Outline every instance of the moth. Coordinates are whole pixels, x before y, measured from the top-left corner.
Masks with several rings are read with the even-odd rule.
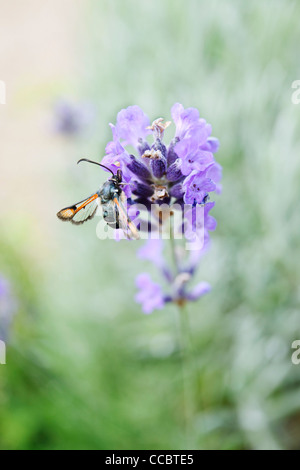
[[[122,172],[119,168],[115,174],[107,167],[99,163],[84,158],[78,161],[78,163],[83,161],[95,164],[106,169],[112,173],[112,177],[104,183],[102,187],[98,191],[87,198],[77,203],[60,210],[57,214],[58,218],[63,221],[69,221],[74,224],[79,225],[91,219],[95,216],[98,207],[102,208],[103,217],[106,223],[111,227],[115,229],[121,228],[128,239],[140,239],[138,230],[128,216],[126,208],[126,196],[122,188],[125,183],[122,182]]]

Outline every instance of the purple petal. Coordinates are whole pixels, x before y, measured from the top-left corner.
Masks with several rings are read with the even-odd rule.
[[[211,231],[215,230],[217,223],[214,217],[209,214],[210,210],[215,206],[215,202],[210,202],[203,205],[198,205],[185,212],[185,218],[187,222],[187,232],[190,228],[193,231],[197,230],[198,231],[204,228],[205,231],[209,230]]]
[[[217,226],[217,222],[216,219],[212,216],[208,216],[205,222],[205,226],[207,230],[213,231],[215,230]]]
[[[140,140],[145,138],[150,132],[147,128],[150,124],[149,118],[145,114],[140,107],[135,105],[136,106],[130,106],[127,108],[120,111],[117,116],[117,122],[116,127],[118,132],[119,138],[123,140],[125,145],[131,145],[138,148]]]
[[[207,177],[214,181],[214,183],[218,184],[221,181],[222,177],[222,169],[221,165],[215,162],[214,164],[209,167],[207,173]]]
[[[163,261],[163,255],[162,257],[164,247],[163,242],[161,239],[149,239],[147,241],[144,246],[143,246],[139,249],[137,254],[138,258],[151,261],[152,262],[157,266],[160,267],[164,264]]]
[[[204,151],[199,149],[193,153],[188,155],[182,162],[181,170],[184,175],[189,175],[193,170],[202,171],[203,171],[208,168],[211,164],[213,160],[213,154],[210,152]]]
[[[203,171],[198,173],[195,169],[183,182],[183,187],[186,192],[184,200],[188,204],[192,204],[195,202],[201,204],[203,200],[207,193],[215,190],[216,186],[212,180],[206,176],[208,170]]]
[[[184,109],[183,105],[179,103],[175,103],[171,109],[171,115],[173,120],[175,124],[180,120],[180,117],[184,110]]]
[[[210,152],[215,153],[218,151],[219,147],[219,141],[217,138],[213,137],[209,137],[205,143],[201,146],[202,149]]]
[[[180,139],[184,139],[188,132],[194,127],[198,125],[199,121],[199,111],[195,108],[189,108],[185,110],[181,104],[177,103],[172,106],[171,112],[172,118],[176,126],[176,132],[175,136]]]
[[[208,283],[204,282],[202,282],[198,284],[187,294],[187,298],[192,301],[195,301],[207,293],[211,291],[211,287]]]
[[[146,314],[152,313],[153,310],[158,309],[162,309],[165,303],[163,293],[160,285],[153,282],[150,277],[148,273],[142,273],[137,277],[136,281],[136,285],[139,290],[138,294],[135,297],[136,302],[141,303],[143,311]]]
[[[204,209],[205,228],[207,230],[213,231],[215,230],[217,226],[217,222],[215,218],[209,214],[210,210],[215,206],[215,202],[209,202],[205,204]]]

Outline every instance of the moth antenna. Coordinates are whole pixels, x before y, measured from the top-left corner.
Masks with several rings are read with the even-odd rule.
[[[81,159],[76,163],[78,164],[83,161],[91,163],[99,166],[104,168],[110,172],[114,177],[115,175],[111,169],[107,167],[106,166],[94,161],[84,158],[83,158]]]

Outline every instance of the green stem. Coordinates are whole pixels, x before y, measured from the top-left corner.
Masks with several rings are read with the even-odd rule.
[[[191,350],[190,333],[187,312],[185,306],[179,306],[179,321],[180,351],[182,375],[183,408],[185,433],[186,449],[193,449],[193,428],[192,424],[193,420],[193,392],[191,380]]]
[[[193,395],[191,379],[192,376],[191,371],[191,356],[192,346],[190,332],[188,314],[184,302],[182,303],[178,303],[179,317],[178,326],[179,332],[180,354],[182,374],[183,411],[184,426],[185,434],[185,443],[186,449],[193,449],[193,435],[194,435],[192,426],[193,418]],[[175,272],[175,276],[180,273],[180,268],[177,256],[173,228],[173,220],[171,217],[170,232],[170,243],[171,251]]]

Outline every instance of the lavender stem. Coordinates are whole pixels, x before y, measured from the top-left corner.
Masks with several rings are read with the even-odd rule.
[[[191,367],[192,361],[190,356],[191,352],[191,341],[188,314],[186,308],[185,302],[180,300],[177,302],[179,315],[178,327],[179,333],[180,355],[182,379],[183,411],[184,428],[186,449],[193,449],[194,447],[192,444],[194,435],[192,423],[193,419],[193,404],[191,380]],[[173,218],[171,215],[170,230],[170,247],[175,269],[175,278],[180,272],[180,268],[176,251],[176,246],[174,236],[174,227]]]
[[[180,352],[182,375],[183,412],[186,449],[194,449],[193,440],[194,433],[193,426],[193,417],[194,413],[193,398],[193,393],[191,381],[191,359],[190,355],[191,351],[190,335],[187,312],[184,305],[180,305],[178,310],[179,312],[179,322]]]

